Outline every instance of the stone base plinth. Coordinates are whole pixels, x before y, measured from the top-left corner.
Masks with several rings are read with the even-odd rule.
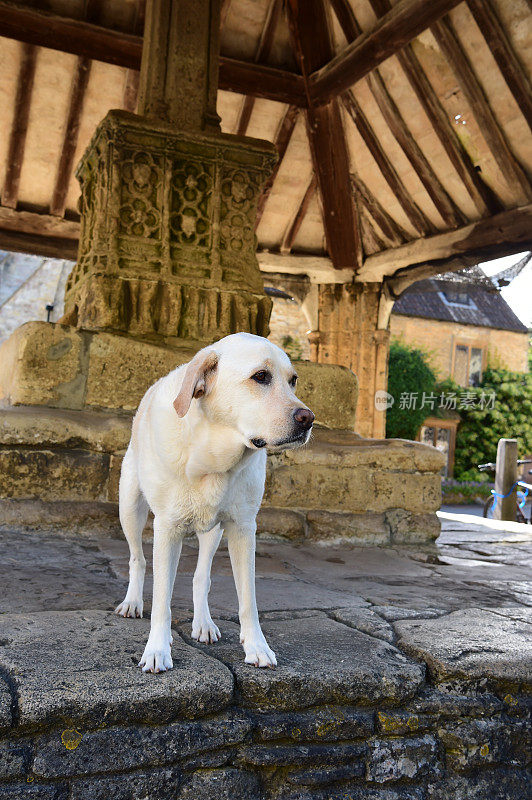
[[[76,410],[103,410],[121,413],[135,411],[143,395],[153,383],[176,367],[190,360],[200,345],[184,347],[169,343],[164,346],[104,332],[94,333],[64,325],[41,322],[29,322],[17,329],[0,348],[0,404],[4,406],[40,406]],[[319,423],[329,428],[353,428],[357,401],[357,380],[351,371],[344,367],[301,361],[294,362],[299,375],[298,395],[314,412]],[[78,423],[92,431],[92,417],[80,418]],[[47,431],[52,416],[44,424]]]
[[[351,432],[317,428],[309,446],[269,458],[265,495],[258,521],[260,534],[297,541],[309,540],[333,543],[346,540],[358,545],[399,543],[432,540],[439,534],[439,524],[435,513],[441,502],[440,475],[443,455],[426,445],[398,440],[371,441],[361,439]],[[91,410],[69,410],[22,406],[0,410],[0,508],[4,525],[25,525],[29,527],[120,535],[117,508],[121,460],[129,440],[131,415]]]
[[[191,624],[174,622],[174,669],[160,675],[144,675],[136,665],[149,633],[149,620],[121,620],[108,611],[87,609],[3,615],[4,642],[0,652],[0,798],[96,800],[111,797],[168,800],[210,800],[214,797],[244,800],[322,800],[340,798],[362,800],[513,800],[529,796],[527,695],[531,685],[524,672],[524,656],[528,653],[526,625],[487,610],[463,610],[435,620],[417,619],[396,623],[395,630],[371,610],[355,608],[325,611],[279,612],[263,620],[263,629],[278,658],[277,670],[259,670],[244,664],[238,626],[225,618],[217,619],[223,638],[215,645],[198,645],[190,638]],[[487,663],[462,671],[463,652],[482,653],[481,640]],[[447,685],[436,669],[429,683],[426,673],[443,658],[449,662]],[[354,626],[367,627],[371,620],[391,637],[384,642],[377,633],[364,634]]]

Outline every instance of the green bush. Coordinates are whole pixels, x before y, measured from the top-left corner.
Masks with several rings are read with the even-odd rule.
[[[415,439],[420,427],[427,415],[427,408],[421,408],[423,393],[429,394],[434,390],[436,383],[435,374],[429,365],[427,355],[421,351],[397,340],[392,340],[390,346],[389,361],[388,392],[394,397],[394,404],[387,410],[386,421],[386,437],[391,438],[398,438]],[[414,394],[416,398],[415,407],[405,407],[413,403],[406,403],[401,399]]]
[[[516,438],[518,442],[518,452],[520,457],[532,453],[532,374],[512,373],[506,370],[488,368],[484,374],[480,386],[463,388],[454,386],[459,398],[465,392],[476,401],[474,406],[464,409],[457,406],[461,419],[457,433],[454,474],[456,479],[463,480],[471,479],[476,473],[478,479],[477,464],[496,461],[497,445],[500,438]],[[495,396],[493,407],[489,399],[493,392]],[[445,386],[449,386],[451,382],[446,382]]]

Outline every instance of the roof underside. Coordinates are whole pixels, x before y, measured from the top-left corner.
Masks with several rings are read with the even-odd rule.
[[[460,4],[337,97],[347,149],[355,217],[361,240],[361,263],[371,256],[435,234],[452,231],[510,209],[527,206],[531,203],[532,121],[523,93],[529,92],[532,69],[532,25],[528,0],[471,0]],[[4,181],[2,206],[76,222],[79,190],[73,171],[98,124],[110,108],[135,108],[138,74],[134,70],[2,36],[0,40],[0,181]],[[322,208],[323,188],[315,172],[317,152],[311,153],[305,109],[261,97],[245,96],[234,91],[219,90],[218,105],[223,131],[267,139],[278,144],[282,156],[272,185],[260,207],[257,233],[259,249],[283,253],[329,255]],[[225,0],[222,9],[221,55],[229,59],[264,64],[299,75],[301,65],[292,43],[285,5],[279,0]],[[10,6],[42,10],[139,37],[142,31],[143,0],[35,0]],[[374,29],[380,17],[394,5],[387,0],[327,0],[324,4],[331,34],[333,54],[343,53],[350,40]]]

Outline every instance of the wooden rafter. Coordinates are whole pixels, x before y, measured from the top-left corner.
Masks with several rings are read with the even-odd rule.
[[[76,150],[84,98],[90,75],[91,60],[84,58],[78,58],[71,88],[69,108],[62,149],[56,176],[53,194],[50,206],[50,214],[57,216],[64,216],[69,184],[72,173],[74,158]]]
[[[502,210],[502,205],[493,192],[484,182],[461,142],[445,110],[441,104],[410,44],[396,54],[402,68],[408,80],[443,147],[481,216],[485,216]],[[378,17],[387,13],[392,8],[390,0],[370,0],[370,4]],[[351,10],[347,0],[332,0],[336,9],[337,4],[347,6]],[[340,22],[346,33],[344,23]]]
[[[346,92],[342,97],[345,107],[374,159],[379,169],[412,225],[419,234],[424,235],[435,232],[436,228],[426,216],[406,190],[394,167],[389,160],[380,143],[370,126],[358,103],[351,92]]]
[[[83,21],[50,14],[34,8],[20,6],[0,0],[0,35],[28,43],[136,70],[140,69],[143,40],[141,36],[121,32]],[[221,56],[219,70],[219,88],[243,94],[248,94],[302,107],[306,104],[304,85],[300,75],[271,67]]]
[[[281,253],[285,254],[290,252],[293,245],[294,241],[298,234],[311,202],[315,195],[317,187],[317,183],[316,176],[313,174],[309,182],[295,216],[288,226],[283,237],[280,247]]]
[[[375,71],[366,77],[377,104],[395,139],[413,168],[442,218],[448,227],[455,227],[465,222],[465,218],[440,182],[426,157],[410,132],[394,101],[390,95],[379,72]]]
[[[361,207],[358,217],[360,222],[361,237],[365,254],[369,254],[385,250],[387,246],[385,241],[379,234],[374,225],[372,216],[367,211],[365,207]]]
[[[21,170],[23,161],[30,109],[36,62],[36,47],[23,43],[21,51],[21,59],[18,77],[15,101],[14,116],[9,142],[7,160],[7,165],[2,195],[2,205],[15,209],[17,204]]]
[[[398,270],[428,263],[432,263],[441,267],[441,271],[445,271],[451,263],[461,260],[462,267],[479,261],[532,249],[532,204],[503,212],[487,219],[483,219],[453,231],[442,233],[413,241],[399,247],[375,254],[367,258],[358,278],[370,281],[380,281],[384,276],[396,274]]]
[[[338,269],[350,267],[357,270],[361,260],[361,248],[349,175],[349,156],[339,102],[335,99],[325,105],[315,106],[312,100],[309,81],[310,74],[329,61],[333,51],[327,15],[323,0],[288,0],[286,7],[291,35],[306,87],[309,105],[306,111],[306,124],[312,159],[322,202],[324,227],[328,250],[334,265]]]
[[[278,152],[278,160],[270,176],[265,183],[263,190],[258,202],[255,225],[256,230],[262,217],[270,192],[287,149],[294,129],[296,124],[299,112],[298,108],[291,106],[287,110],[279,126],[274,143]]]
[[[528,124],[532,131],[532,92],[530,83],[508,39],[491,0],[468,0],[468,6],[489,47],[494,58],[505,80]]]
[[[259,63],[267,59],[270,52],[278,20],[280,15],[282,4],[282,0],[270,0],[260,39],[255,56],[255,62]],[[236,134],[245,136],[255,101],[254,96],[245,96],[238,120]]]
[[[351,177],[353,190],[359,206],[365,207],[384,235],[387,238],[395,245],[399,245],[405,243],[410,238],[404,230],[383,207],[358,174],[352,174]]]
[[[455,227],[465,221],[461,212],[441,184],[429,162],[411,134],[405,121],[387,89],[378,69],[376,69],[366,77],[369,88],[394,137],[413,167],[442,218],[448,227]],[[356,40],[362,33],[350,4],[345,0],[330,0],[338,18],[344,34],[348,42]]]
[[[387,14],[379,20],[374,28],[358,37],[339,54],[320,68],[312,71],[309,83],[311,96],[314,102],[324,103],[346,90],[355,83],[367,75],[381,63],[404,47],[409,42],[458,4],[462,0],[399,0]]]
[[[517,202],[521,204],[532,199],[532,188],[529,180],[514,155],[503,132],[499,126],[492,109],[476,76],[471,64],[458,39],[449,18],[436,22],[431,30],[457,80],[484,137],[508,185],[515,194]]]

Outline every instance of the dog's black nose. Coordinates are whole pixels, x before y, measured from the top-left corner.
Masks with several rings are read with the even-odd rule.
[[[265,447],[267,443],[264,439],[260,438],[253,438],[255,439],[251,439],[251,443],[257,448],[261,448]]]
[[[304,408],[299,408],[294,412],[293,416],[298,428],[304,430],[308,430],[312,425],[314,421],[315,416],[311,410]]]

